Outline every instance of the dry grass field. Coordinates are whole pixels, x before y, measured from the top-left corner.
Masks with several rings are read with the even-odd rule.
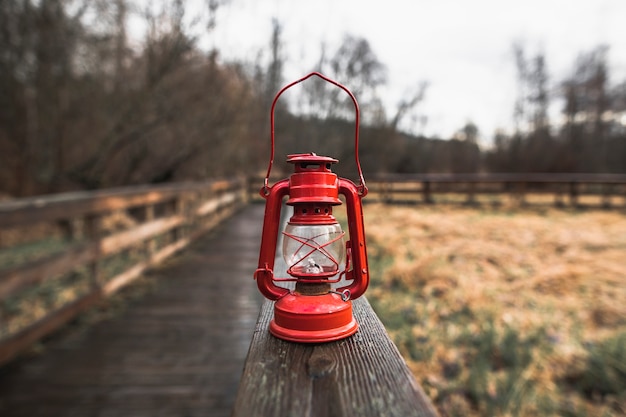
[[[366,228],[372,283],[367,296],[418,379],[443,416],[617,416],[626,414],[626,217],[622,211],[579,211],[551,209],[496,209],[453,207],[443,205],[411,207],[375,205],[365,206]]]

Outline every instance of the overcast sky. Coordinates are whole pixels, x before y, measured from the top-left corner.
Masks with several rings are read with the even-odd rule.
[[[547,57],[548,70],[553,82],[562,79],[570,72],[579,53],[604,43],[610,45],[609,59],[613,81],[626,79],[626,1],[622,0],[392,0],[377,1],[337,0],[296,1],[292,0],[230,0],[217,14],[217,28],[210,38],[203,41],[206,46],[218,48],[223,58],[254,59],[260,49],[269,44],[273,18],[277,18],[283,26],[284,55],[286,59],[285,82],[299,78],[313,69],[323,42],[333,51],[346,33],[366,38],[379,58],[388,68],[388,84],[379,91],[385,102],[393,107],[407,88],[414,87],[420,80],[428,81],[430,85],[420,111],[429,118],[422,133],[448,138],[470,120],[476,123],[485,139],[489,139],[497,128],[510,128],[515,97],[515,70],[512,46],[515,41],[524,44],[529,55],[542,51]],[[349,86],[350,80],[339,80]]]

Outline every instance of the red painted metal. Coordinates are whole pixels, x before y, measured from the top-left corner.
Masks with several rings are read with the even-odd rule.
[[[279,231],[282,200],[289,192],[289,181],[286,178],[273,185],[270,192],[266,195],[262,190],[261,195],[266,198],[265,213],[258,267],[254,275],[260,292],[267,298],[271,300],[276,300],[288,294],[289,290],[283,287],[277,286],[274,282],[274,274],[273,272]]]
[[[343,301],[339,295],[332,293],[314,296],[304,296],[297,293],[290,293],[275,303],[274,318],[270,324],[270,332],[281,339],[295,342],[308,343],[317,343],[334,341],[350,336],[358,330],[358,324],[352,315],[352,304],[348,301]]]
[[[287,162],[295,164],[295,173],[291,175],[289,179],[290,197],[286,204],[296,205],[300,203],[311,204],[317,204],[338,205],[342,204],[338,197],[338,177],[330,169],[333,164],[339,161],[332,158],[317,155],[313,153],[307,154],[297,154],[288,156]]]
[[[344,195],[346,200],[346,210],[348,214],[348,221],[350,240],[346,245],[348,250],[347,252],[352,264],[352,268],[346,272],[346,279],[353,282],[347,286],[339,288],[339,292],[349,291],[353,300],[359,297],[366,291],[369,284],[369,270],[368,266],[364,226],[362,205],[361,201],[362,197],[359,193],[358,188],[353,182],[347,179],[340,178],[340,194]]]
[[[352,335],[357,331],[358,325],[352,314],[352,305],[350,300],[361,296],[367,288],[369,280],[362,207],[361,200],[367,192],[358,157],[358,105],[355,98],[346,88],[318,73],[313,73],[283,88],[274,99],[271,112],[271,156],[267,175],[260,193],[266,200],[265,216],[258,267],[254,275],[261,293],[270,300],[275,300],[274,320],[270,323],[270,332],[281,339],[298,342],[313,343],[333,341]],[[341,88],[349,94],[356,108],[355,151],[360,184],[356,184],[346,178],[339,178],[330,169],[338,160],[312,153],[289,155],[287,161],[294,164],[294,171],[288,179],[283,179],[270,186],[269,179],[274,157],[274,107],[279,96],[288,88],[315,75]],[[282,202],[288,196],[287,204],[293,206],[294,212],[283,235],[289,242],[287,248],[295,251],[284,255],[291,261],[287,271],[293,278],[278,278],[274,276],[274,262],[279,233]],[[343,256],[343,233],[332,213],[332,207],[342,204],[339,195],[345,196],[350,240],[345,243],[346,261],[342,271],[339,264]],[[275,284],[284,281],[296,281],[296,290],[289,290]],[[349,284],[333,290],[330,284],[338,282],[345,277]]]

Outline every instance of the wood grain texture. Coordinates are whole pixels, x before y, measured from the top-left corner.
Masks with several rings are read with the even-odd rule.
[[[273,302],[266,301],[261,310],[246,362],[233,412],[233,417],[262,416],[327,416],[331,417],[348,416],[437,416],[431,403],[419,386],[366,299],[362,297],[353,302],[354,314],[360,326],[357,334],[340,341],[313,345],[292,343],[280,340],[269,334],[268,327],[273,315]]]

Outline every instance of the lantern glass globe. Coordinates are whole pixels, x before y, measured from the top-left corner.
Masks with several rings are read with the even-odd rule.
[[[290,274],[297,276],[319,275],[332,276],[339,272],[339,268],[344,260],[346,251],[343,231],[338,223],[322,225],[298,225],[290,224],[286,225],[283,235],[282,253]]]

